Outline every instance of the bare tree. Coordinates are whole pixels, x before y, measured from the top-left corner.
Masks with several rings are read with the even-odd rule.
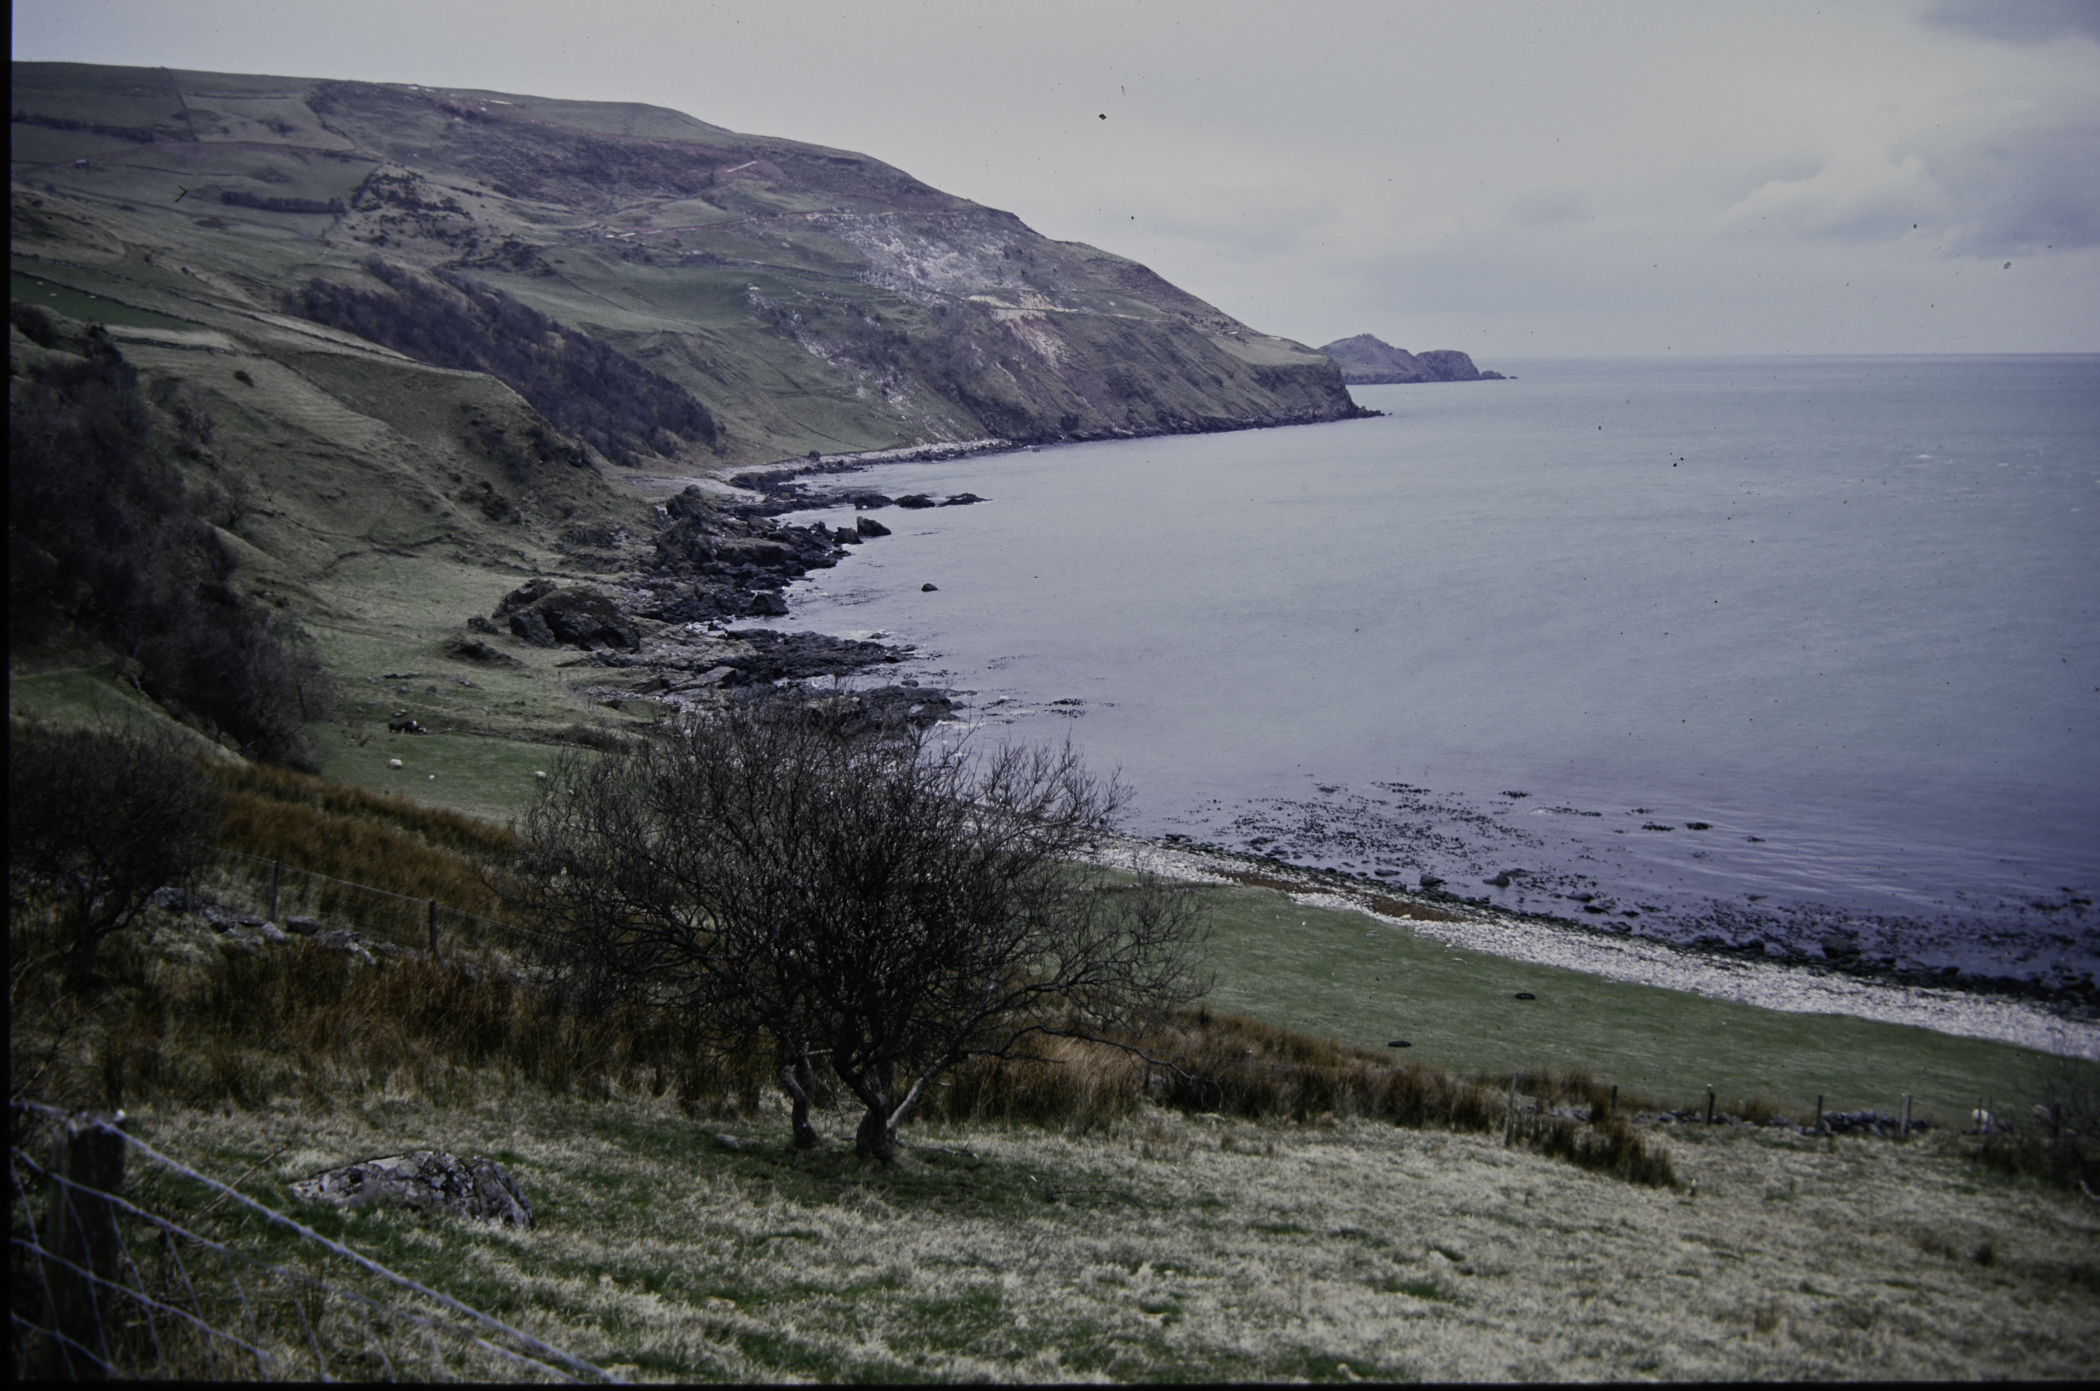
[[[1208,988],[1195,969],[1205,925],[1193,895],[1155,882],[1117,883],[1079,857],[1110,831],[1123,794],[1087,773],[1074,751],[1006,748],[984,753],[939,747],[908,727],[853,733],[822,705],[772,704],[686,718],[639,750],[565,762],[525,820],[522,855],[503,879],[506,894],[563,943],[561,959],[605,988],[680,1010],[721,1042],[769,1041],[801,1147],[818,1142],[810,1115],[817,1072],[827,1069],[862,1105],[856,1149],[885,1162],[894,1156],[898,1129],[940,1074],[975,1056],[1025,1057],[1042,1036],[1118,1037]]]
[[[152,734],[121,727],[60,729],[17,720],[11,731],[9,755],[9,868],[11,888],[21,895],[47,895],[57,902],[66,936],[68,977],[77,988],[90,982],[99,944],[137,919],[155,890],[187,876],[209,855],[221,820],[223,797],[193,753],[180,747],[173,734]]]

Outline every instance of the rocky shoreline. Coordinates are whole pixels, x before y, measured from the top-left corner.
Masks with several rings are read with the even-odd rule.
[[[576,693],[612,708],[713,706],[761,697],[789,684],[814,685],[853,721],[931,724],[956,717],[971,693],[878,674],[920,655],[880,633],[859,640],[767,628],[762,619],[787,615],[786,585],[892,533],[874,514],[985,502],[974,494],[889,496],[870,489],[812,488],[806,478],[855,472],[873,465],[1030,447],[988,439],[858,455],[817,456],[738,474],[712,491],[692,482],[658,506],[654,533],[571,531],[562,547],[574,568],[608,575],[594,586],[533,579],[466,624],[474,632],[580,652],[561,666],[592,672]],[[1260,882],[1298,895],[1424,926],[1477,950],[1784,1009],[1846,1012],[2050,1048],[2051,1030],[2070,1030],[2084,1056],[2100,1057],[2100,997],[2091,980],[2001,977],[1905,960],[1874,929],[1834,919],[1780,932],[1766,918],[1675,924],[1654,914],[1639,929],[1616,919],[1642,916],[1592,892],[1551,893],[1597,921],[1510,909],[1486,896],[1460,897],[1431,876],[1409,887],[1284,860],[1282,843],[1248,852],[1169,836],[1139,856],[1178,876]],[[781,515],[828,504],[855,508],[853,527],[782,524]],[[493,664],[514,660],[476,636],[454,642],[453,655]],[[1540,892],[1551,886],[1534,875],[1524,882]]]

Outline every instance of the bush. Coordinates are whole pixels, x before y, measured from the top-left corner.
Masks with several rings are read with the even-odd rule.
[[[105,729],[56,729],[17,720],[12,729],[9,756],[10,891],[22,899],[41,896],[56,902],[70,980],[79,988],[90,980],[99,944],[141,915],[155,890],[187,877],[209,857],[222,806],[221,796],[196,758],[176,745],[174,736]]]
[[[976,757],[931,746],[909,725],[856,734],[832,712],[785,700],[689,717],[633,752],[565,760],[521,830],[525,844],[505,893],[531,923],[562,942],[565,963],[596,994],[673,1010],[732,1045],[763,1042],[774,1051],[800,1146],[817,1143],[808,1117],[818,1068],[831,1074],[863,1107],[856,1149],[885,1162],[894,1156],[896,1131],[947,1073],[972,1059],[1029,1057],[1055,1038],[1118,1038],[1155,1013],[1203,993],[1191,958],[1203,935],[1199,906],[1189,893],[1159,883],[1110,893],[1103,874],[1077,858],[1110,829],[1120,790],[1088,777],[1074,753],[1007,748]]]

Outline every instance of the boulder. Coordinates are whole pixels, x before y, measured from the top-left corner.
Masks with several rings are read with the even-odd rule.
[[[913,494],[900,497],[895,500],[895,504],[901,508],[910,509],[921,509],[932,508],[938,505],[931,496],[923,494]]]
[[[755,616],[786,616],[789,612],[789,607],[784,598],[776,591],[760,591],[751,595],[747,608],[748,613]]]
[[[535,604],[558,589],[556,582],[544,578],[531,581],[508,594],[500,602],[496,612],[497,616],[512,614]]]
[[[575,645],[589,650],[601,647],[633,649],[640,645],[640,632],[606,595],[595,590],[581,588],[551,592],[528,607],[511,614],[512,633],[535,646]]]
[[[707,516],[710,510],[704,492],[696,485],[689,485],[664,504],[665,512],[673,519],[697,519]]]
[[[433,1150],[418,1151],[368,1160],[320,1173],[291,1183],[293,1193],[304,1200],[355,1209],[375,1202],[428,1214],[441,1214],[522,1227],[531,1227],[534,1214],[520,1184],[498,1164],[486,1158],[456,1156]]]
[[[864,516],[856,517],[855,529],[862,538],[892,535],[891,529],[874,519]]]
[[[513,634],[529,644],[540,647],[554,647],[559,643],[546,619],[537,609],[527,609],[510,616],[510,627]]]
[[[518,661],[483,641],[470,639],[454,639],[446,644],[445,650],[448,655],[482,664],[502,667],[521,665]]]

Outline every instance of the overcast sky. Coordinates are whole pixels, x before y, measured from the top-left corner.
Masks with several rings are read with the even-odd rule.
[[[656,103],[726,127],[864,151],[955,194],[1013,212],[1041,232],[1130,255],[1252,325],[1314,344],[1365,331],[1409,349],[1460,347],[1488,366],[1524,355],[2100,351],[2100,0],[1875,0],[1619,3],[1234,3],[1152,0],[763,2],[362,0],[355,4],[216,0],[16,0],[13,57],[348,78]]]

